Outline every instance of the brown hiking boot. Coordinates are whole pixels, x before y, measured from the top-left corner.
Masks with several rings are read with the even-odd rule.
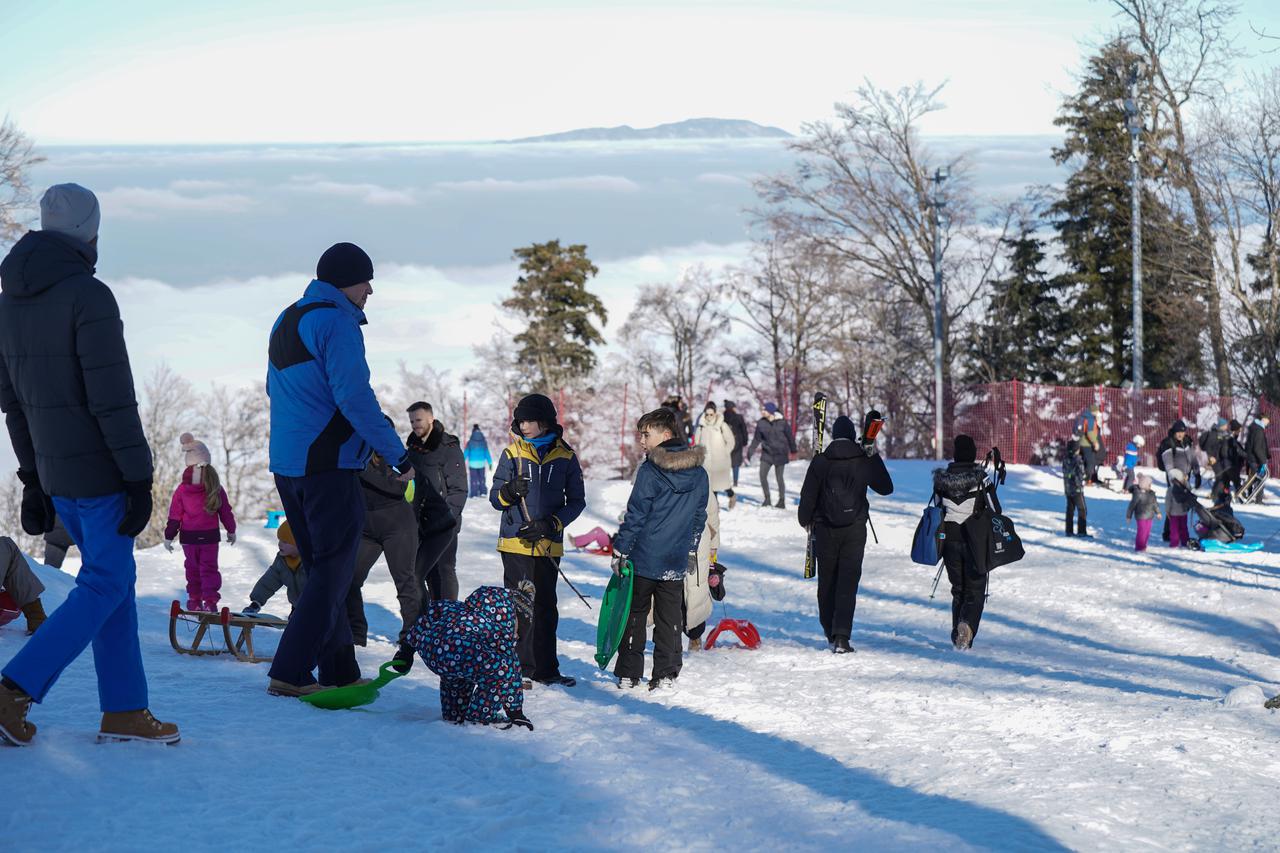
[[[956,632],[956,636],[954,644],[956,649],[961,651],[968,650],[971,646],[973,638],[973,632],[971,627],[965,622],[960,622],[957,627]]]
[[[97,738],[98,743],[133,741],[142,741],[169,744],[177,744],[181,738],[177,724],[160,722],[154,718],[147,708],[133,711],[119,712],[104,712],[99,734]]]
[[[737,499],[736,493],[729,496],[728,509],[731,510],[736,507]]]
[[[36,726],[25,719],[32,701],[31,697],[21,690],[16,690],[0,685],[0,740],[13,746],[29,746],[36,733]]]
[[[27,629],[27,635],[33,634],[47,618],[40,599],[37,599],[21,608],[26,619]]]
[[[688,651],[693,652],[702,650],[703,646],[703,641],[701,637],[697,638],[689,638]]]
[[[318,683],[303,686],[295,685],[276,679],[272,678],[267,689],[268,694],[295,698],[315,693],[323,689]]]

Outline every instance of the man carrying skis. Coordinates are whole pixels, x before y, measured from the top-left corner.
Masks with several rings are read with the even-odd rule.
[[[1267,414],[1261,413],[1254,420],[1247,430],[1245,441],[1245,463],[1250,476],[1256,475],[1263,478],[1268,477],[1269,467],[1269,449],[1265,433],[1271,420]],[[1258,491],[1256,502],[1262,503],[1262,492]]]
[[[839,654],[855,651],[849,644],[866,542],[869,513],[867,487],[884,496],[893,493],[893,482],[872,440],[855,441],[855,424],[842,414],[833,423],[831,444],[815,457],[808,470],[801,490],[798,520],[802,527],[813,529],[816,537],[815,559],[818,577],[817,595],[820,623],[833,652]]]

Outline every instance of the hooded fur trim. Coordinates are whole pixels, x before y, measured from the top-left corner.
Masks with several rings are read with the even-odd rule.
[[[934,492],[945,497],[956,498],[978,491],[983,488],[986,482],[986,473],[982,466],[965,464],[961,466],[954,466],[943,469],[935,469],[933,473]]]
[[[703,466],[707,450],[702,446],[693,447],[686,450],[672,450],[659,446],[649,452],[649,460],[660,469],[672,471],[685,470]]]

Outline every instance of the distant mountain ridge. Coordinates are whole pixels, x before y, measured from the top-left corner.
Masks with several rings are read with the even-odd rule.
[[[677,122],[662,124],[648,128],[634,128],[628,125],[579,129],[552,134],[508,140],[515,143],[582,141],[620,141],[635,140],[723,138],[728,139],[763,138],[789,138],[793,135],[777,127],[765,126],[746,120],[709,118],[695,118]]]

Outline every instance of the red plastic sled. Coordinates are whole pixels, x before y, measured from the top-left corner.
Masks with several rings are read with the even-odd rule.
[[[14,620],[21,614],[21,610],[7,591],[0,591],[0,626],[4,625]]]
[[[746,620],[725,618],[721,620],[710,634],[704,644],[704,649],[711,649],[722,632],[728,631],[735,635],[744,644],[747,649],[757,649],[761,642],[760,634],[753,624]]]

